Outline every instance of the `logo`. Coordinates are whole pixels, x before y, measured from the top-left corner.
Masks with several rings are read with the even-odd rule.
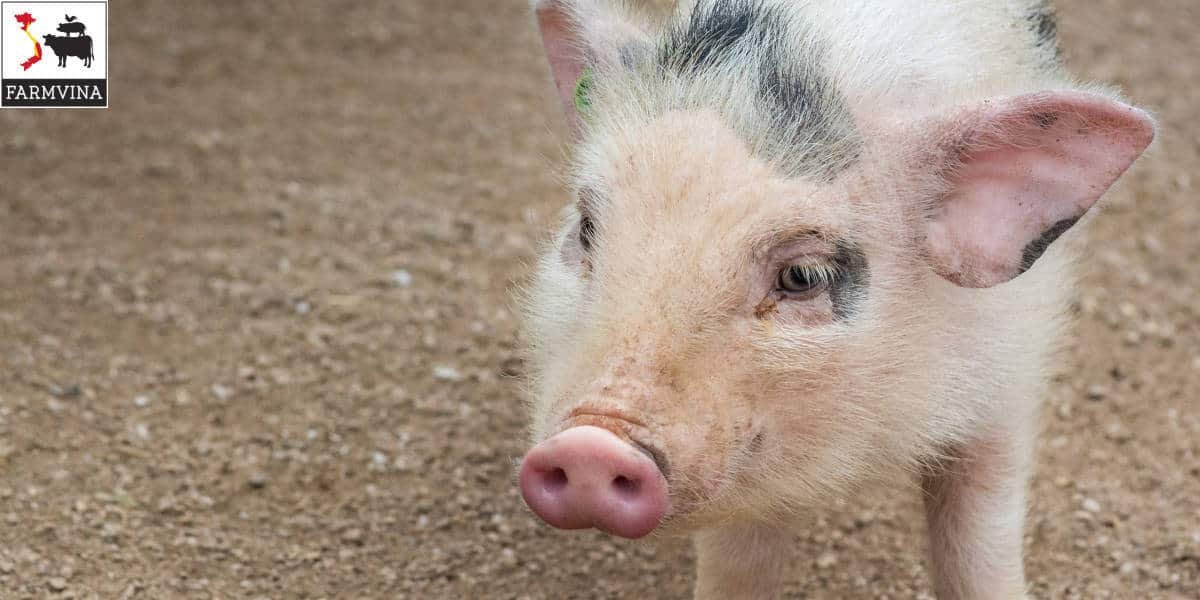
[[[69,2],[33,0],[20,1],[0,0],[0,107],[108,107],[108,0],[88,0]]]

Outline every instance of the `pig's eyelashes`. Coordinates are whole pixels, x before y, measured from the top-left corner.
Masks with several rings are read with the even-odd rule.
[[[590,270],[590,261],[588,255],[592,248],[592,239],[595,234],[595,224],[585,215],[581,215],[579,219],[560,242],[562,249],[563,264],[576,268],[576,266],[582,266],[584,272]]]
[[[790,265],[782,269],[776,277],[776,289],[787,296],[802,299],[812,298],[826,291],[837,276],[837,269],[831,266],[817,263],[813,264],[804,264]]]
[[[601,197],[592,187],[585,186],[577,191],[578,199],[577,211],[579,215],[577,237],[584,254],[591,251],[596,231],[595,223],[593,218]]]
[[[579,231],[578,235],[580,244],[584,252],[590,252],[592,247],[593,240],[595,233],[595,226],[593,221],[587,213],[581,213],[579,223]]]

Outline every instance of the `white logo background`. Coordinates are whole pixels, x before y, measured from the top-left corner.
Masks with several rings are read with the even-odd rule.
[[[5,1],[0,4],[0,42],[2,65],[1,71],[3,79],[107,79],[107,54],[108,50],[107,2],[51,2]],[[76,21],[86,24],[85,34],[93,39],[93,60],[91,68],[85,68],[83,60],[74,56],[68,57],[64,68],[58,66],[58,58],[53,49],[47,46],[43,36],[49,34],[59,36],[66,35],[57,29],[60,23],[65,22],[65,14],[77,17]],[[22,70],[21,63],[34,55],[34,48],[15,16],[25,12],[31,13],[35,20],[30,27],[30,32],[42,47],[42,59],[27,70]]]

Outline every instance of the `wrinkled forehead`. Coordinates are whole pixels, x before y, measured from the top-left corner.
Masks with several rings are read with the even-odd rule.
[[[647,186],[687,188],[707,196],[724,196],[739,190],[750,190],[767,185],[781,177],[768,163],[754,153],[740,135],[715,111],[708,109],[666,111],[646,120],[638,128],[624,128],[608,135],[591,140],[581,158],[581,185],[619,189],[625,192],[661,193],[643,188]]]
[[[756,152],[716,110],[700,109],[664,112],[637,129],[632,128],[590,142],[581,157],[576,180],[583,209],[613,226],[627,220],[636,230],[668,224],[673,230],[701,234],[709,228],[745,238],[757,238],[778,230],[842,230],[851,217],[846,197],[851,192],[842,177],[834,181],[792,176]]]

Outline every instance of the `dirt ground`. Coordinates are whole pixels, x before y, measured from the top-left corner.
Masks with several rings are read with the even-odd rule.
[[[549,217],[565,200],[554,170],[561,160],[561,125],[526,1],[171,2],[123,0],[112,4],[111,110],[0,112],[0,598],[684,598],[690,593],[693,557],[686,542],[635,543],[545,528],[525,508],[513,483],[513,463],[524,450],[518,331],[510,299]],[[1198,598],[1200,594],[1200,214],[1200,4],[1186,0],[1061,0],[1060,25],[1067,62],[1081,75],[1116,83],[1161,118],[1161,140],[1096,218],[1077,336],[1049,397],[1027,535],[1029,577],[1038,598]],[[922,528],[916,495],[819,511],[800,530],[788,579],[792,598],[928,598]]]

